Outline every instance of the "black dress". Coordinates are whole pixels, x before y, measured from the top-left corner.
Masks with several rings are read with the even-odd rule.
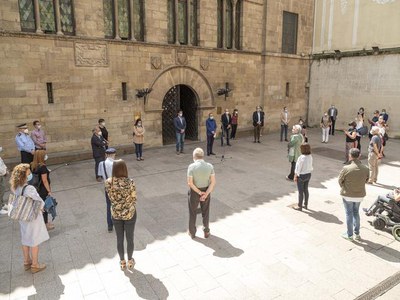
[[[39,174],[40,178],[40,183],[38,191],[39,196],[45,201],[46,197],[48,196],[48,192],[46,188],[43,183],[41,178],[42,174],[47,174],[47,180],[50,186],[51,183],[49,173],[50,175],[50,172],[46,166],[47,165],[41,165],[36,168],[33,173],[38,174]],[[48,222],[48,214],[47,212],[43,212],[43,214],[44,220],[47,225]]]

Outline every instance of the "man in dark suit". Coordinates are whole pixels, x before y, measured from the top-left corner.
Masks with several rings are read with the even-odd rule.
[[[184,117],[183,116],[183,111],[179,109],[177,117],[175,117],[173,121],[176,133],[176,154],[178,155],[181,153],[185,153],[183,152],[184,148],[184,144],[186,125],[186,121]]]
[[[257,106],[255,112],[253,112],[253,117],[254,135],[254,143],[258,142],[259,144],[260,142],[260,137],[261,129],[264,125],[264,112],[262,111],[260,106]]]
[[[328,114],[331,120],[331,124],[329,132],[329,135],[334,135],[335,129],[335,124],[338,113],[338,111],[334,105],[332,104],[330,108],[328,110]]]
[[[96,179],[99,183],[100,182],[102,181],[102,177],[98,175],[98,170],[99,164],[100,162],[105,160],[105,152],[107,144],[106,140],[102,137],[102,133],[98,125],[92,130],[93,134],[91,140],[92,151],[93,153],[93,157],[95,161],[95,169]]]
[[[225,113],[221,115],[221,125],[222,131],[221,142],[221,146],[223,146],[223,138],[224,134],[226,138],[226,142],[228,146],[231,146],[230,142],[229,144],[229,139],[231,126],[232,118],[229,112],[229,109],[225,109]]]

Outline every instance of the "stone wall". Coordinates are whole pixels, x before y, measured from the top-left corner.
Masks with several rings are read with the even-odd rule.
[[[199,97],[199,139],[205,141],[204,121],[209,112],[217,113],[217,108],[239,109],[240,115],[239,131],[246,131],[252,128],[251,117],[256,105],[263,101],[267,115],[266,130],[279,130],[279,113],[283,105],[287,105],[296,118],[305,115],[307,94],[305,84],[308,80],[308,61],[300,55],[283,55],[279,53],[281,41],[281,21],[274,20],[281,17],[283,9],[299,13],[299,29],[298,54],[311,48],[312,35],[309,30],[312,19],[311,0],[304,1],[304,6],[291,1],[268,1],[268,51],[266,55],[266,80],[262,83],[263,59],[261,54],[262,14],[262,1],[245,1],[242,33],[243,51],[216,49],[216,2],[201,0],[199,18],[200,26],[199,47],[167,45],[167,7],[156,0],[146,0],[145,42],[120,41],[103,39],[102,1],[75,0],[76,36],[40,35],[20,32],[18,6],[17,1],[1,2],[0,39],[0,145],[4,148],[3,157],[17,159],[18,153],[15,144],[16,124],[28,122],[32,130],[32,120],[39,119],[47,133],[49,141],[48,150],[54,155],[90,153],[91,130],[99,118],[106,119],[112,145],[120,147],[131,145],[132,122],[136,116],[141,115],[146,130],[145,147],[162,146],[162,126],[161,122],[162,104],[166,91],[177,84],[190,85]],[[136,89],[154,88],[144,104],[143,98],[136,98]],[[227,81],[233,90],[227,98],[217,95],[216,90],[223,87]],[[48,104],[46,82],[53,82],[54,104]],[[121,82],[126,82],[128,89],[128,101],[122,101]],[[290,96],[285,96],[286,82],[290,82]],[[264,89],[265,99],[262,99],[261,89]]]
[[[310,118],[310,124],[317,126],[324,111],[328,109],[331,104],[335,104],[338,109],[339,113],[337,124],[337,128],[347,128],[349,121],[354,119],[359,108],[364,106],[366,117],[372,118],[373,111],[385,108],[389,115],[389,135],[393,137],[400,137],[400,113],[397,107],[399,105],[400,83],[400,70],[398,66],[400,65],[400,54],[393,54],[391,55],[382,55],[348,58],[343,58],[340,60],[328,60],[314,61],[311,70]]]

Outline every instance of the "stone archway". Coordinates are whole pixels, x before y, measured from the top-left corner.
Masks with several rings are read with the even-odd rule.
[[[164,70],[158,75],[149,87],[152,88],[152,92],[147,97],[145,108],[145,112],[158,111],[162,110],[162,104],[164,97],[173,86],[183,85],[189,86],[197,95],[199,100],[199,109],[214,107],[214,96],[210,85],[204,75],[194,68],[186,66],[173,66]]]

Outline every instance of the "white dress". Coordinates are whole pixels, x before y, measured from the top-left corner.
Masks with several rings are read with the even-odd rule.
[[[21,237],[21,242],[23,246],[33,247],[37,246],[50,238],[44,222],[43,215],[40,211],[38,215],[34,220],[30,222],[24,221],[19,221],[20,225]],[[25,189],[24,196],[27,196],[31,198],[35,201],[41,201],[41,208],[45,207],[44,206],[44,202],[37,192],[33,186],[28,185]],[[20,195],[22,191],[22,187],[18,187],[15,191],[16,195]]]

